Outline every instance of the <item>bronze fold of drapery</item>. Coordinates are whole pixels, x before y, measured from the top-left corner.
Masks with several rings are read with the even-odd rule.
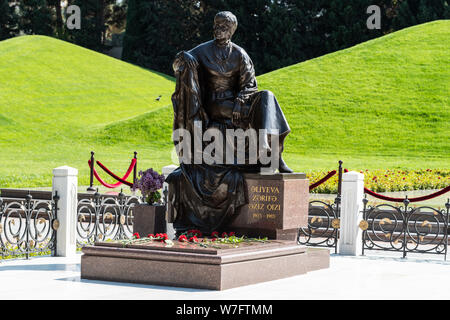
[[[173,68],[175,72],[176,82],[176,86],[175,91],[172,96],[172,101],[174,113],[174,117],[173,130],[180,129],[185,129],[193,134],[194,122],[197,121],[201,121],[204,127],[207,123],[208,117],[202,106],[202,95],[203,91],[199,79],[199,73],[195,70],[186,66],[181,57],[182,52],[177,54],[177,55],[173,63]]]
[[[221,227],[236,213],[238,208],[248,202],[246,198],[243,175],[240,171],[232,167],[218,165],[194,164],[182,164],[167,177],[166,181],[171,184],[168,201],[170,201],[169,222],[173,222],[174,229],[179,234],[190,229],[198,229],[205,234],[209,234],[216,230],[221,230]]]

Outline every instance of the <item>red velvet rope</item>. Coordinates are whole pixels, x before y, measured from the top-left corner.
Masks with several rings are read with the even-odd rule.
[[[413,198],[408,198],[409,202],[416,202],[428,200],[439,196],[446,193],[446,192],[450,191],[450,186],[448,186],[436,192],[426,196],[424,196]],[[374,192],[364,187],[364,191],[374,197],[384,200],[395,202],[402,202],[406,199],[402,198],[395,198],[381,195]]]
[[[99,166],[106,172],[111,176],[120,182],[127,185],[131,187],[133,186],[133,183],[131,183],[125,180],[131,172],[135,165],[136,165],[137,159],[133,158],[129,168],[126,174],[126,177],[122,178],[119,177],[113,173],[103,165],[100,161],[96,161]]]
[[[106,187],[111,188],[115,188],[121,185],[122,183],[132,187],[133,185],[134,184],[127,181],[126,180],[132,171],[135,166],[137,162],[137,159],[133,158],[131,163],[127,171],[123,177],[123,178],[118,177],[118,176],[113,173],[108,169],[100,162],[96,161],[99,166],[106,172],[118,181],[120,181],[114,184],[109,184],[102,180],[95,169],[94,167],[93,171],[94,175],[99,182]],[[91,167],[91,162],[90,160],[88,161],[89,167]]]
[[[428,200],[437,197],[450,191],[450,186],[448,186],[434,193],[424,196],[412,198],[408,198],[409,202],[416,202]],[[404,198],[396,198],[383,195],[377,193],[365,187],[364,186],[364,191],[374,197],[377,198],[388,201],[397,202],[402,202],[406,199]],[[344,172],[348,172],[348,169],[344,169]]]
[[[309,188],[310,191],[320,185],[327,181],[329,179],[336,174],[336,170],[332,170],[334,171],[329,172],[325,177],[318,181],[313,184],[310,185]]]

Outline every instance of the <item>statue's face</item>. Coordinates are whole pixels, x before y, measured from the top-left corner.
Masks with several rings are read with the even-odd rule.
[[[214,20],[214,28],[213,26],[214,32],[214,36],[216,40],[223,41],[230,40],[232,36],[234,31],[234,27],[233,23],[224,18],[218,17]]]

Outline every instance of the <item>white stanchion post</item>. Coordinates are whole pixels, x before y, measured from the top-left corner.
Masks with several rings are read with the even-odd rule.
[[[343,174],[342,184],[341,201],[340,234],[338,244],[338,253],[344,255],[360,255],[362,248],[362,231],[359,226],[359,224],[363,217],[362,209],[363,211],[364,182],[364,175],[358,172],[352,171]]]
[[[59,197],[57,218],[59,222],[59,226],[57,230],[56,241],[56,256],[68,257],[76,254],[76,232],[77,210],[77,204],[78,200],[77,191],[78,178],[77,180],[78,170],[67,166],[53,168],[52,196],[57,192]]]

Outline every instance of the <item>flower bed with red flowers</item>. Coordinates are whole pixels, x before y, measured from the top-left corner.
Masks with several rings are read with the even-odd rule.
[[[441,189],[450,185],[450,169],[429,169],[411,170],[389,169],[378,169],[374,170],[364,169],[357,169],[347,168],[364,174],[364,186],[369,189],[375,192],[386,192],[405,191],[420,190]],[[337,193],[338,183],[338,176],[337,174],[322,184],[310,191],[313,193],[327,193],[325,194]],[[328,172],[320,171],[314,171],[306,174],[311,184],[319,180],[328,174]]]

